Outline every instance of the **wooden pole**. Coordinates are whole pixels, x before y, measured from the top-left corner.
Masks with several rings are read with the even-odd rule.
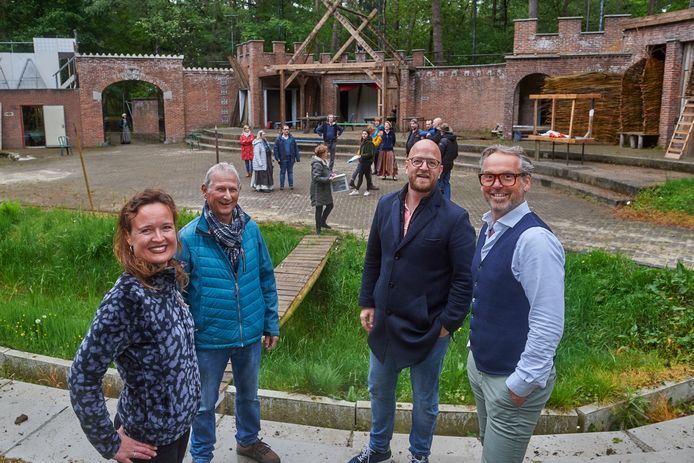
[[[286,108],[285,93],[285,75],[284,70],[280,70],[280,122],[282,127],[285,123],[285,112]]]
[[[95,211],[89,183],[88,177],[84,160],[81,142],[81,138],[76,126],[73,122],[73,126],[77,143],[78,150],[80,157],[81,165],[87,193],[90,209],[91,211]]]
[[[215,126],[215,141],[216,161],[217,165],[220,161],[219,151],[218,136],[218,129],[216,125]]]
[[[387,92],[388,84],[387,67],[384,65],[382,69],[382,110],[381,114],[383,123],[387,122]]]

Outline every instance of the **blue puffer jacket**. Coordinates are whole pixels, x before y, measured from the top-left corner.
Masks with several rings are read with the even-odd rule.
[[[189,306],[195,322],[195,343],[197,349],[215,349],[245,346],[256,342],[265,334],[279,336],[278,299],[272,263],[264,240],[257,224],[249,218],[242,236],[242,250],[237,276],[233,272],[231,264],[221,247],[213,237],[204,216],[196,218],[181,229],[179,236],[181,250],[177,256],[190,276],[190,282],[184,291],[184,297]]]

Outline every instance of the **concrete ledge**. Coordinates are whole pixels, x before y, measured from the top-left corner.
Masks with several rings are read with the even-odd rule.
[[[369,401],[352,402],[322,397],[260,389],[261,417],[266,420],[346,430],[369,431],[371,424],[371,409]],[[67,377],[72,362],[65,360],[13,350],[0,345],[0,370],[7,378],[16,377],[51,386],[66,389]],[[615,410],[622,402],[611,404],[592,404],[581,407],[574,411],[562,412],[549,409],[542,410],[534,435],[600,431],[608,429]],[[477,416],[474,406],[440,404],[436,433],[443,436],[463,436],[478,432]],[[668,382],[659,387],[640,390],[639,395],[649,401],[663,396],[674,405],[694,400],[694,377],[675,382]],[[409,433],[411,421],[412,403],[396,403],[395,433]],[[104,394],[109,397],[118,397],[124,385],[115,369],[109,369],[104,378]],[[234,411],[235,387],[229,386],[223,394],[217,412],[232,415]]]
[[[581,432],[586,432],[603,431],[609,429],[615,411],[626,402],[624,400],[616,403],[602,405],[592,404],[577,408],[578,416],[578,425]],[[675,405],[694,400],[694,377],[677,382],[666,382],[661,386],[654,388],[647,388],[639,391],[638,395],[650,402],[654,401],[657,397],[663,397]]]
[[[260,389],[258,393],[260,399],[262,419],[266,420],[339,429],[354,429],[355,404],[351,402],[315,396]],[[217,410],[220,413],[234,415],[235,387],[229,386],[224,393],[224,397]]]
[[[0,364],[7,375],[15,376],[21,379],[29,379],[34,382],[58,388],[67,389],[67,378],[72,362],[61,359],[9,349],[5,350],[0,349]],[[104,394],[108,397],[118,397],[123,389],[123,382],[115,369],[109,368],[104,376],[103,383]]]

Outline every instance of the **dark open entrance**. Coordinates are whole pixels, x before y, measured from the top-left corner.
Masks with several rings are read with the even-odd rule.
[[[160,88],[148,82],[140,81],[120,81],[109,86],[102,92],[102,108],[104,124],[104,131],[105,141],[111,144],[118,144],[121,130],[119,126],[122,114],[126,114],[132,135],[133,141],[150,142],[158,143],[166,140],[163,93]]]

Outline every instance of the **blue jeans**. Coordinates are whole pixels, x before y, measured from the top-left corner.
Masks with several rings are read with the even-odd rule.
[[[438,189],[442,192],[443,196],[450,200],[451,196],[451,187],[450,185],[451,171],[444,173],[443,172],[438,181]]]
[[[201,405],[192,425],[190,453],[195,463],[208,463],[212,460],[214,447],[216,442],[215,427],[215,406],[218,396],[219,387],[226,364],[231,359],[234,385],[236,389],[235,410],[236,430],[236,441],[243,446],[255,444],[260,427],[260,403],[257,395],[259,384],[259,372],[261,356],[261,341],[244,347],[209,350],[196,350],[199,366],[201,385]]]
[[[288,161],[281,161],[280,164],[280,187],[283,188],[285,183],[285,173],[288,178],[288,183],[289,187],[293,187],[293,168],[294,162]]]
[[[412,423],[410,434],[410,453],[418,457],[429,456],[438,414],[439,390],[439,378],[450,337],[446,336],[438,339],[436,343],[425,359],[419,363],[410,367],[413,400]],[[383,364],[371,352],[368,385],[371,399],[372,421],[369,446],[375,451],[385,452],[389,449],[394,427],[396,404],[396,390],[397,380],[401,369],[396,369],[394,360],[388,350]]]
[[[245,169],[247,173],[251,173],[253,172],[252,163],[254,161],[250,160],[244,160],[245,168]]]
[[[332,140],[330,141],[324,142],[324,143],[328,149],[329,155],[329,167],[331,171],[333,170],[335,157],[336,147],[336,140]]]

